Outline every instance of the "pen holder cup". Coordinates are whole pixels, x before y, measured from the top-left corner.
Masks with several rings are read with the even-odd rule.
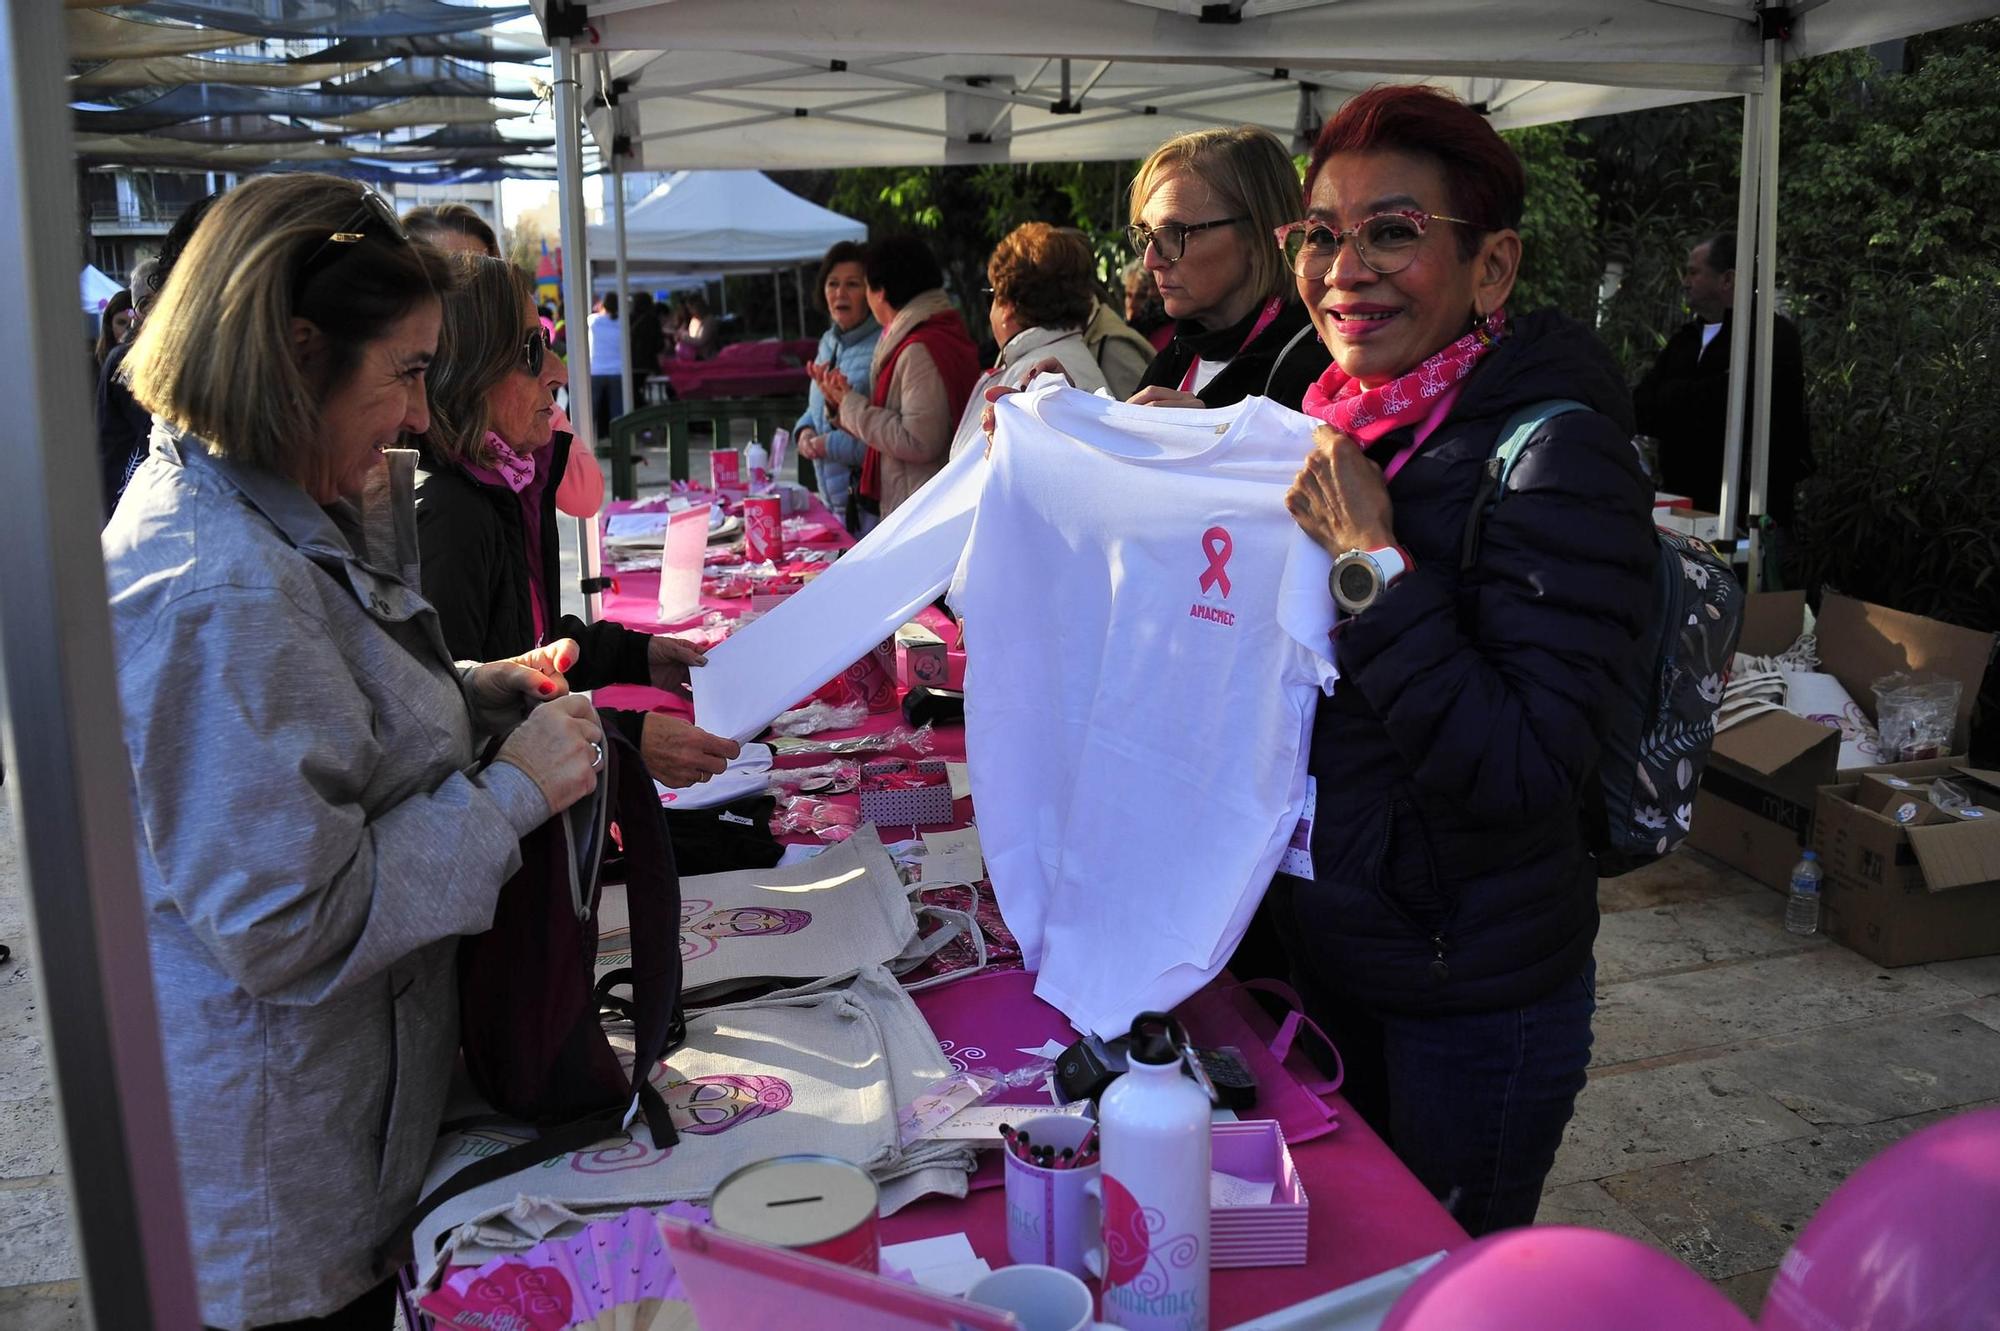
[[[1085,1275],[1084,1252],[1098,1244],[1101,1209],[1097,1200],[1088,1194],[1087,1185],[1099,1178],[1099,1166],[1041,1167],[1018,1157],[1010,1147],[1004,1158],[1008,1248],[1011,1261],[1054,1266],[1080,1277]],[[1074,1114],[1034,1118],[1018,1125],[1033,1145],[1076,1151],[1095,1125],[1091,1120]]]

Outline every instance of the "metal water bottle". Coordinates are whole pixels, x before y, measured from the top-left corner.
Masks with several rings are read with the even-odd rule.
[[[1206,1331],[1209,1325],[1211,1109],[1208,1097],[1181,1069],[1184,1034],[1175,1019],[1160,1013],[1142,1013],[1132,1024],[1126,1071],[1102,1096],[1100,1110],[1103,1271],[1101,1317],[1106,1323],[1133,1331]]]

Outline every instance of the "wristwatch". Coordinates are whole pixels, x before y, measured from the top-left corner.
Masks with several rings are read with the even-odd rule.
[[[1393,545],[1369,550],[1351,549],[1336,558],[1329,580],[1333,599],[1344,612],[1353,616],[1367,610],[1393,582],[1414,566],[1413,562],[1401,547]]]

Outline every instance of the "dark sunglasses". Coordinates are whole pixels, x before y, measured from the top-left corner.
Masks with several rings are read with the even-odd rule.
[[[550,345],[547,331],[538,324],[523,338],[521,366],[529,376],[537,376],[541,374]]]
[[[356,211],[325,239],[308,257],[299,269],[293,288],[294,307],[310,281],[321,271],[350,252],[372,232],[407,245],[411,240],[389,202],[371,187],[363,186]]]

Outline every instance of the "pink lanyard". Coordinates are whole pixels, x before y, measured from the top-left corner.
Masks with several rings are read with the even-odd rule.
[[[1240,355],[1274,320],[1282,308],[1282,298],[1274,297],[1267,301],[1258,318],[1236,353]],[[1180,387],[1182,393],[1193,393],[1195,377],[1203,358],[1197,356],[1191,362]]]
[[[1462,384],[1454,384],[1445,391],[1414,430],[1412,440],[1395,454],[1383,469],[1384,484],[1391,481],[1441,423],[1458,396]]]

